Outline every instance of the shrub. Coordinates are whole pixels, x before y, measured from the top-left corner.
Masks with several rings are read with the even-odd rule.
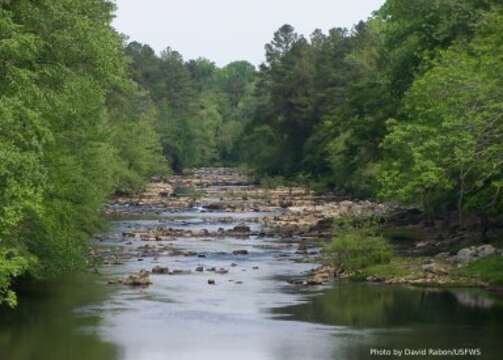
[[[386,239],[366,229],[355,229],[351,230],[344,230],[336,234],[330,244],[328,244],[324,250],[325,255],[328,261],[336,266],[341,270],[348,271],[358,271],[370,266],[381,264],[386,264],[390,262],[393,253],[390,245]]]

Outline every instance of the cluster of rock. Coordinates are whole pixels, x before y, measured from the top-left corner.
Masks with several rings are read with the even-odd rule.
[[[272,222],[278,224],[294,222],[301,224],[307,223],[309,225],[317,223],[320,219],[344,217],[348,216],[353,217],[359,217],[367,215],[375,215],[384,214],[387,209],[385,205],[367,201],[352,201],[348,200],[334,201],[328,197],[327,198],[319,197],[313,197],[300,201],[290,200],[292,205],[288,207],[288,212],[282,216],[272,218]]]
[[[238,237],[261,236],[266,236],[267,234],[263,232],[252,231],[250,227],[246,225],[237,225],[229,229],[220,228],[216,231],[211,232],[204,228],[197,231],[186,229],[177,229],[170,227],[165,228],[163,227],[158,227],[154,229],[148,229],[125,232],[122,234],[124,239],[138,239],[146,242],[150,241],[152,242],[173,241],[179,238],[206,237],[211,237],[215,238],[227,236]],[[268,234],[272,236],[274,234]]]
[[[437,257],[445,257],[449,261],[454,263],[463,264],[467,264],[485,257],[498,254],[503,256],[503,250],[498,251],[495,247],[489,244],[478,246],[473,246],[461,249],[453,256],[448,256],[448,254],[443,253],[437,255]]]
[[[130,274],[126,278],[122,279],[110,280],[108,283],[112,285],[119,284],[134,287],[147,287],[152,284],[150,277],[151,274],[158,275],[168,275],[172,276],[179,275],[189,275],[193,272],[191,270],[171,269],[170,268],[157,265],[149,271],[143,269],[136,273]],[[200,265],[193,270],[199,273],[206,272],[218,275],[223,275],[228,274],[230,270],[224,267],[207,267]],[[234,255],[245,255],[249,253],[245,250],[236,250]],[[216,281],[213,279],[208,279],[208,285],[216,285]],[[229,282],[233,282],[237,284],[243,284],[242,281],[229,280]],[[259,266],[253,266],[252,270],[259,270]],[[237,267],[237,263],[232,263],[230,267]]]
[[[324,265],[312,270],[311,269],[309,276],[305,278],[297,278],[288,280],[289,283],[294,285],[311,286],[323,285],[335,279],[336,278],[340,278],[342,274],[338,274],[336,268],[331,266]]]
[[[306,238],[316,238],[329,236],[331,228],[329,219],[345,216],[358,216],[382,214],[389,210],[385,205],[366,201],[353,201],[342,199],[330,194],[320,195],[302,186],[279,186],[272,189],[261,188],[254,185],[247,176],[234,169],[199,169],[188,175],[176,175],[158,179],[147,187],[145,193],[131,197],[117,198],[107,210],[109,214],[132,211],[126,204],[134,205],[134,208],[172,209],[197,208],[201,211],[212,211],[227,212],[231,211],[248,212],[276,212],[278,216],[257,218],[266,228],[261,231],[262,235],[278,234],[285,237],[298,236]],[[239,230],[226,231],[220,230],[218,234],[208,234],[182,230],[166,229],[162,232],[142,234],[143,239],[150,241],[182,236],[233,235]],[[177,188],[192,189],[189,195],[179,196],[175,193]],[[243,235],[259,235],[247,229],[242,229]]]
[[[110,280],[109,279],[108,284],[120,284],[133,287],[147,287],[149,286],[153,283],[150,279],[150,272],[149,272],[145,270],[140,270],[139,272],[128,275],[125,279]]]

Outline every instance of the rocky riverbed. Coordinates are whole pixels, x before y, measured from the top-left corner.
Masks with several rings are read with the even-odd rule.
[[[106,207],[106,215],[114,219],[128,219],[114,239],[113,246],[104,236],[100,245],[92,249],[91,254],[95,261],[110,267],[119,267],[127,263],[146,264],[135,268],[135,272],[111,279],[109,283],[133,286],[147,286],[155,284],[150,275],[175,275],[206,274],[209,285],[216,285],[215,276],[232,274],[242,260],[253,257],[257,250],[268,253],[274,261],[307,265],[303,272],[294,274],[283,280],[294,286],[315,286],[325,284],[337,278],[350,278],[354,275],[338,268],[335,264],[322,264],[320,248],[331,237],[333,230],[333,220],[342,217],[358,217],[367,216],[388,217],[399,211],[396,207],[367,201],[357,201],[339,198],[331,194],[320,195],[304,187],[277,187],[268,189],[257,186],[245,175],[234,169],[219,168],[215,169],[199,169],[185,175],[176,175],[155,179],[142,194],[132,197],[118,197]],[[502,252],[491,245],[468,246],[452,252],[442,251],[444,238],[438,236],[432,240],[420,238],[407,244],[406,250],[398,246],[397,251],[408,254],[399,262],[394,261],[391,268],[368,274],[362,279],[372,282],[434,286],[464,285],[469,286],[488,286],[483,281],[453,276],[458,268],[475,260]],[[207,245],[224,243],[230,239],[234,241],[233,246],[221,251],[206,251]],[[181,268],[162,266],[165,258],[180,263]],[[241,284],[245,281],[228,278],[229,282]],[[215,258],[220,258],[226,261],[207,263]],[[251,270],[260,270],[257,265]]]
[[[150,274],[186,275],[192,273],[227,274],[232,267],[237,267],[240,259],[253,256],[253,248],[271,252],[275,261],[309,264],[310,269],[294,278],[284,280],[297,285],[320,285],[331,281],[337,273],[327,267],[320,267],[320,242],[329,238],[332,230],[331,220],[338,217],[383,214],[386,210],[385,206],[367,201],[351,201],[328,195],[319,195],[304,187],[277,187],[269,190],[259,187],[239,171],[230,169],[200,169],[183,176],[172,176],[155,179],[142,194],[132,197],[118,197],[106,207],[106,215],[114,219],[152,218],[151,222],[130,223],[123,229],[118,240],[121,246],[107,246],[106,238],[101,239],[103,243],[92,250],[93,258],[108,266],[119,266],[131,261],[144,262],[147,258],[159,263],[164,258],[199,259],[201,263],[215,255],[237,260],[212,266],[196,265],[189,270],[167,269],[161,273],[157,267],[145,267],[125,278],[109,280],[112,284],[119,283],[134,286],[151,286]],[[189,242],[215,243],[235,238],[242,245],[216,254],[210,254],[197,247],[188,248],[183,245]]]

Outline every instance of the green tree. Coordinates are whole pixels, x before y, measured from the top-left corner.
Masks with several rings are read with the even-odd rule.
[[[383,195],[409,203],[415,204],[421,199],[421,204],[428,214],[433,215],[441,205],[453,203],[457,209],[459,222],[463,224],[463,213],[467,211],[478,213],[483,219],[498,212],[502,204],[502,186],[503,122],[502,83],[503,46],[500,35],[503,28],[502,9],[486,16],[473,41],[468,44],[459,42],[442,52],[432,68],[416,80],[405,99],[406,120],[389,122],[390,132],[383,145],[389,152],[383,164],[381,179],[383,186]]]
[[[130,101],[141,97],[128,77],[126,59],[121,38],[110,26],[115,5],[106,0],[47,0],[37,1],[22,0],[2,3],[0,9],[0,167],[0,302],[16,303],[10,288],[14,278],[26,272],[31,276],[48,276],[81,269],[85,266],[86,241],[100,225],[100,211],[107,197],[117,189],[138,190],[156,165],[158,136],[154,131],[154,124],[148,120],[150,110],[144,107],[125,115],[120,98]],[[116,136],[131,138],[134,133],[140,143],[126,149]]]

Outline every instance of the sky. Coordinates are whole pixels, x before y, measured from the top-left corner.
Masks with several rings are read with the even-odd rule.
[[[264,45],[271,41],[274,32],[285,23],[293,25],[298,33],[310,35],[317,27],[325,32],[332,27],[351,27],[360,20],[365,20],[384,3],[384,0],[116,0],[117,10],[114,26],[118,31],[129,36],[130,40],[148,44],[158,52],[169,46],[182,54],[186,60],[201,57],[206,57],[221,67],[235,60],[247,60],[256,65],[264,62]]]

